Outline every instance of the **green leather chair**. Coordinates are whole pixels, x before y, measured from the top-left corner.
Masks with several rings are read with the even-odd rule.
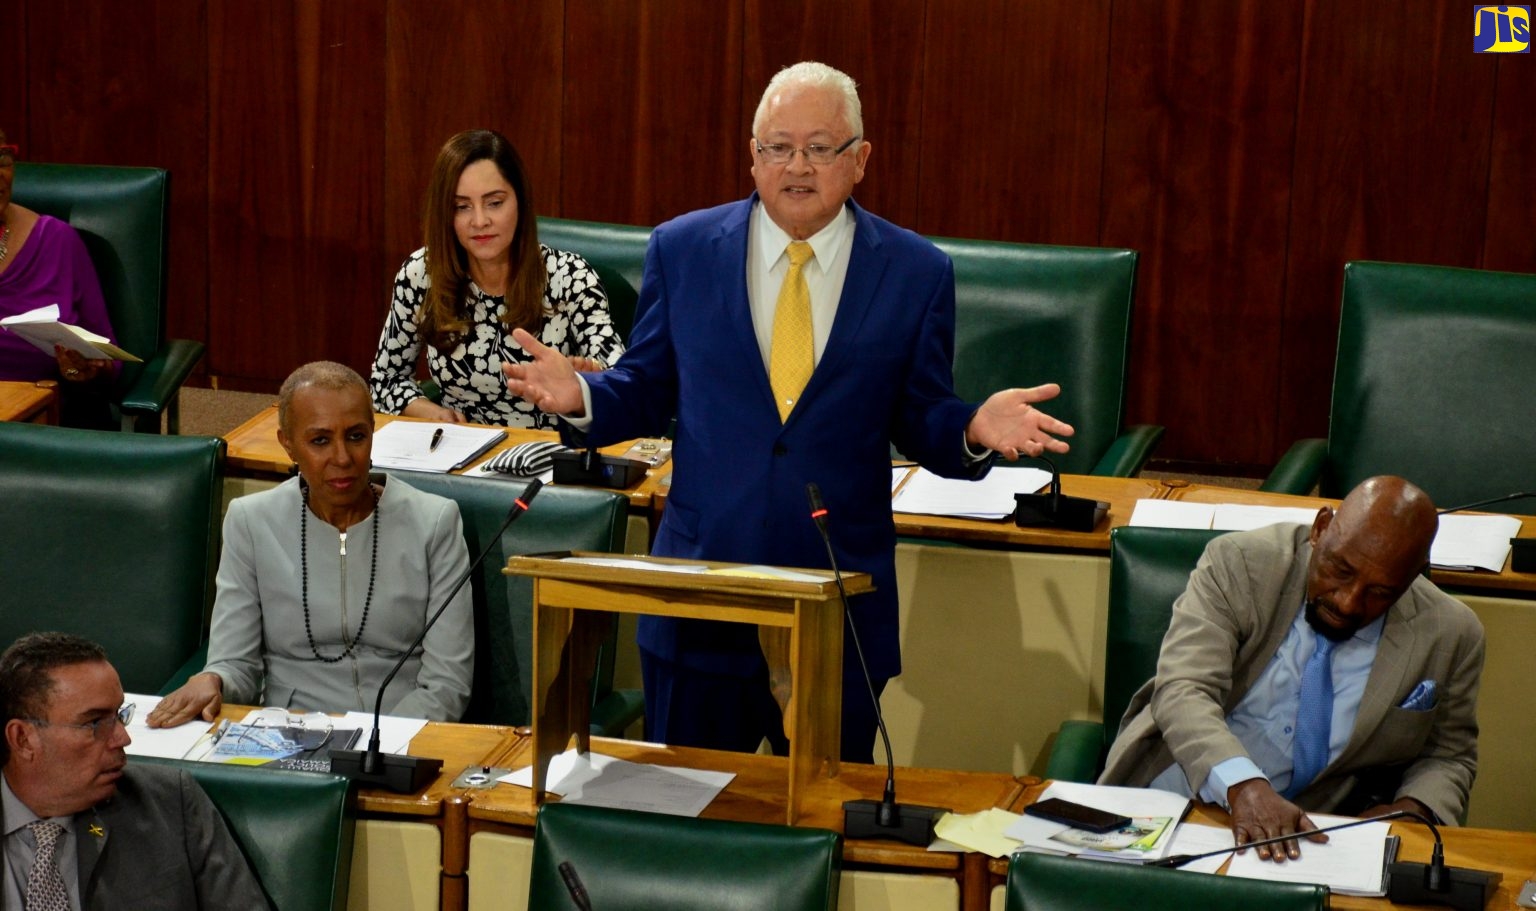
[[[545,217],[538,218],[539,241],[546,246],[581,254],[597,273],[608,296],[613,321],[622,339],[629,340],[633,326],[638,295],[651,228]]]
[[[558,866],[569,861],[584,886],[594,910],[605,911],[832,911],[837,908],[843,840],[839,834],[823,829],[683,817],[560,803],[546,803],[539,812],[535,831],[528,911],[568,911],[573,905]]]
[[[1401,475],[1421,487],[1443,508],[1536,488],[1529,465],[1536,448],[1536,424],[1531,415],[1531,392],[1536,376],[1536,275],[1381,262],[1353,262],[1346,264],[1328,438],[1302,440],[1293,445],[1260,489],[1305,495],[1316,485],[1323,496],[1340,498],[1366,478],[1380,474]],[[1488,507],[1523,514],[1536,514],[1536,499]]]
[[[1062,472],[1127,477],[1136,475],[1165,431],[1160,425],[1124,425],[1132,310],[1138,254],[1133,250],[1035,245],[931,237],[954,262],[956,289],[955,387],[962,398],[979,401],[999,389],[1057,382],[1063,390],[1059,397],[1042,406],[1048,413],[1075,426],[1070,453],[1051,458]]]
[[[471,701],[464,722],[522,725],[529,723],[532,673],[532,579],[502,573],[511,555],[567,550],[622,552],[627,518],[627,498],[611,491],[571,486],[545,486],[527,513],[514,522],[472,579],[476,630],[476,666]],[[458,503],[471,559],[479,554],[505,519],[514,499],[527,487],[525,481],[402,472],[403,479],[415,488],[452,499]],[[616,737],[643,714],[643,699],[640,690],[613,690],[612,682],[617,623],[598,661],[597,678],[593,680],[592,733]]]
[[[347,905],[355,820],[348,811],[352,783],[340,775],[281,771],[215,763],[134,757],[131,763],[151,763],[181,769],[190,773],[219,809],[275,911],[342,911]]]
[[[1010,859],[1004,911],[1075,911],[1086,908],[1136,907],[1139,911],[1184,911],[1197,908],[1255,911],[1321,911],[1329,907],[1329,889],[1321,885],[1264,881],[1035,853],[1018,853]]]
[[[205,352],[203,342],[166,338],[166,305],[169,173],[162,169],[53,164],[17,163],[12,197],[19,204],[69,223],[83,239],[97,274],[119,346],[143,359],[143,364],[124,363],[111,395],[123,429],[160,433],[162,413],[171,434],[179,433],[179,389]]]
[[[1058,780],[1090,782],[1096,781],[1130,700],[1141,686],[1154,675],[1162,641],[1170,621],[1173,603],[1185,589],[1191,573],[1209,541],[1222,532],[1125,526],[1111,532],[1109,598],[1106,640],[1103,722],[1069,721],[1062,723],[1048,760],[1046,777]]]
[[[81,634],[104,645],[120,673],[125,690],[155,693],[199,645],[213,583],[225,448],[221,438],[154,436],[0,422],[0,499],[6,514],[0,526],[0,640],[6,644],[29,631],[51,629]]]

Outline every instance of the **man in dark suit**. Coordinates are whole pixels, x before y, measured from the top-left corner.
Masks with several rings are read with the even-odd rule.
[[[1452,825],[1464,811],[1476,771],[1476,700],[1484,653],[1483,629],[1472,611],[1421,576],[1437,526],[1436,512],[1427,495],[1401,478],[1384,476],[1363,481],[1336,509],[1323,507],[1310,527],[1286,524],[1221,536],[1210,543],[1176,604],[1154,677],[1132,698],[1100,782],[1176,790],[1229,806],[1237,844],[1313,830],[1307,811],[1375,815],[1403,808]],[[1295,840],[1256,849],[1263,859],[1300,856]]]
[[[185,772],[158,767],[127,767],[125,748],[130,741],[125,725],[131,717],[117,674],[100,647],[77,636],[37,632],[14,642],[0,657],[0,701],[4,714],[4,756],[0,758],[0,831],[3,835],[3,866],[0,870],[0,907],[106,911],[110,909],[265,909],[269,907],[255,878],[209,798]]]
[[[769,84],[758,109],[749,146],[757,192],[747,200],[682,216],[652,233],[630,347],[614,369],[578,378],[566,361],[523,332],[514,337],[536,356],[531,364],[504,366],[511,390],[585,431],[595,446],[662,432],[676,415],[673,482],[653,549],[657,555],[826,568],[827,556],[807,509],[807,483],[823,491],[839,568],[871,573],[877,591],[853,599],[851,610],[877,692],[900,670],[889,445],[944,477],[980,478],[994,457],[1066,451],[1071,428],[1032,407],[1060,391],[1054,385],[1001,391],[981,404],[962,402],[953,391],[954,282],[952,264],[931,242],[862,210],[850,198],[870,159],[855,85],[845,74],[819,63],[801,63],[780,72]],[[648,738],[671,743],[751,751],[767,736],[782,748],[781,722],[753,627],[645,617],[639,628]],[[870,698],[850,642],[844,644],[843,759],[871,762],[875,724]]]

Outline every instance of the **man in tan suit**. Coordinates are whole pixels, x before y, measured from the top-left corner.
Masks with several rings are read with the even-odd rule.
[[[1476,769],[1476,697],[1484,655],[1483,631],[1471,609],[1441,592],[1421,575],[1437,525],[1436,509],[1422,491],[1398,477],[1376,477],[1361,483],[1337,509],[1322,507],[1311,526],[1281,525],[1221,536],[1210,543],[1174,608],[1154,678],[1138,692],[1127,709],[1100,783],[1167,788],[1228,806],[1237,844],[1312,831],[1306,811],[1375,815],[1403,808],[1451,824],[1464,812]],[[1260,857],[1277,861],[1300,855],[1295,840],[1256,849]]]

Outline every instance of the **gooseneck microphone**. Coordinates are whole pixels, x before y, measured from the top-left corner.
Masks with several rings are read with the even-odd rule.
[[[1143,865],[1177,868],[1199,859],[1294,839],[1302,839],[1312,834],[1327,833],[1368,823],[1403,818],[1413,819],[1428,827],[1434,840],[1430,863],[1393,862],[1387,865],[1387,897],[1394,904],[1439,904],[1462,911],[1481,911],[1502,880],[1502,873],[1452,867],[1445,865],[1443,841],[1436,825],[1422,814],[1408,810],[1397,810],[1380,816],[1361,819],[1287,836],[1277,836],[1227,848],[1196,854],[1182,854],[1147,862]]]
[[[481,553],[472,561],[418,635],[387,674],[379,687],[375,705],[373,725],[366,750],[336,750],[331,753],[331,770],[363,783],[379,785],[398,793],[409,793],[419,790],[441,769],[442,763],[440,759],[381,753],[380,718],[385,691],[406,661],[423,642],[427,634],[498,543],[506,530],[520,515],[524,514],[543,485],[542,481],[536,478],[529,483],[520,497],[516,498],[505,519],[495,534],[491,535]]]
[[[1439,510],[1437,514],[1442,515],[1468,510],[1477,509],[1482,507],[1525,498],[1536,497],[1536,491],[1522,491],[1471,503]]]
[[[844,835],[850,838],[890,838],[925,848],[933,841],[936,821],[949,810],[945,808],[897,804],[895,797],[895,770],[892,750],[880,703],[874,688],[847,597],[843,578],[838,567],[827,526],[827,514],[818,485],[813,482],[806,485],[811,517],[821,535],[838,590],[846,624],[870,699],[887,758],[887,775],[881,800],[860,799],[844,802]]]

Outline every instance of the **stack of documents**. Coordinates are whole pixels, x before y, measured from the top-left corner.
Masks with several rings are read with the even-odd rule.
[[[505,430],[456,424],[398,420],[390,422],[374,433],[372,448],[372,463],[377,468],[443,473],[464,468],[507,437]]]
[[[545,782],[545,789],[561,796],[563,802],[693,817],[699,816],[708,805],[735,777],[734,773],[691,769],[629,762],[593,752],[584,755],[569,750],[552,758]],[[532,787],[533,774],[531,765],[503,776],[498,780],[525,787]]]
[[[942,478],[922,468],[918,468],[894,498],[892,507],[894,512],[997,520],[1013,516],[1016,506],[1014,493],[1034,493],[1050,483],[1050,472],[1034,468],[1009,468],[997,467],[980,480],[959,480]]]
[[[1005,834],[1020,841],[1024,850],[1139,863],[1159,859],[1169,854],[1176,827],[1192,805],[1189,798],[1162,790],[1093,785],[1057,781],[1048,787],[1039,799],[1058,798],[1131,818],[1131,824],[1123,829],[1102,833],[1094,833],[1026,815],[1006,830]]]
[[[1301,858],[1288,860],[1283,864],[1260,860],[1253,849],[1233,856],[1226,875],[1273,881],[1324,884],[1336,893],[1382,897],[1386,892],[1386,866],[1395,859],[1398,839],[1390,834],[1390,822],[1378,822],[1327,833],[1328,842],[1319,844],[1304,840],[1300,841]],[[1308,816],[1318,828],[1350,822],[1349,818],[1312,813]]]
[[[135,705],[134,717],[127,729],[132,741],[125,750],[131,755],[194,760],[223,761],[212,755],[221,736],[230,726],[223,723],[211,729],[208,722],[197,719],[172,728],[149,728],[146,720],[162,697],[142,694],[126,694],[124,701]],[[426,726],[426,720],[385,715],[380,718],[381,752],[406,754],[411,740]],[[332,716],[333,740],[366,740],[372,730],[373,716],[371,712],[352,711],[344,715]],[[253,710],[239,724],[251,724],[259,710]]]
[[[75,351],[88,359],[99,360],[112,359],[130,362],[141,362],[140,358],[114,345],[106,338],[76,325],[59,322],[60,310],[58,304],[52,304],[0,320],[0,326],[20,336],[45,353],[53,355],[56,345]]]

